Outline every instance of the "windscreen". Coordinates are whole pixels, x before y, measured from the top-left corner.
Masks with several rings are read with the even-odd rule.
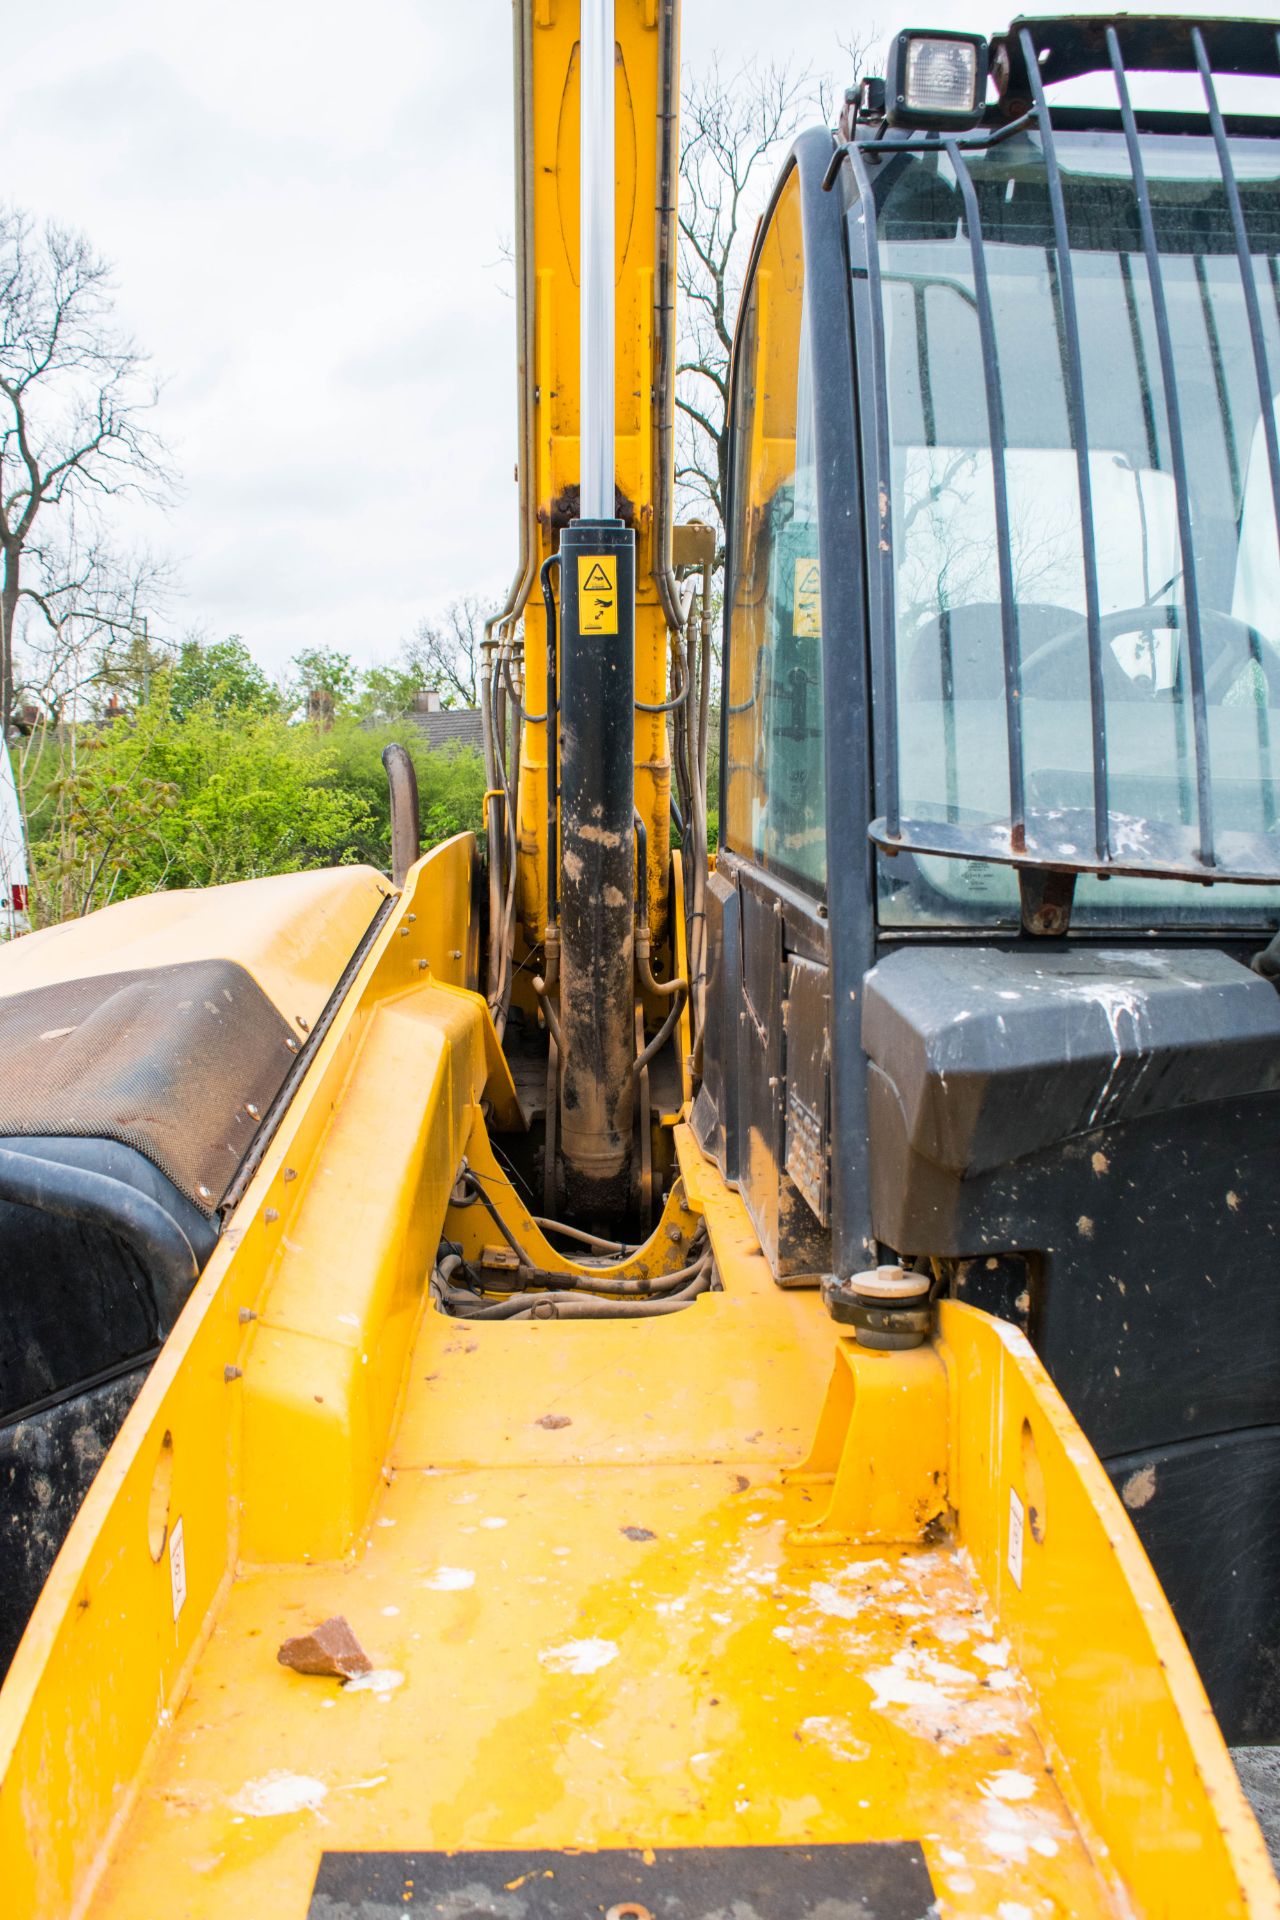
[[[1274,926],[1280,888],[1145,877],[1119,869],[1280,874],[1280,549],[1262,402],[1275,412],[1270,372],[1260,373],[1218,157],[1208,136],[1143,135],[1141,145],[1159,262],[1152,275],[1129,156],[1119,132],[1055,134],[1078,330],[1079,404],[1072,410],[1072,359],[1044,153],[1032,131],[966,157],[972,199],[945,151],[901,153],[873,167],[887,416],[888,649],[897,799],[904,844],[955,850],[881,860],[881,919],[889,925],[1018,922],[1017,874],[997,860],[1011,838],[1011,792],[1021,796],[1028,852],[1065,865],[1095,863],[1099,767],[1103,768],[1106,875],[1079,879],[1073,924]],[[1280,174],[1274,142],[1241,140],[1232,149],[1260,322],[1262,365],[1280,375]],[[1096,584],[1097,664],[1090,675],[1089,559]],[[972,241],[979,230],[986,288],[978,280]]]

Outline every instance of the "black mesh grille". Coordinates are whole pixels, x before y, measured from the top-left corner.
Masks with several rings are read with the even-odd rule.
[[[50,1135],[112,1139],[137,1149],[208,1215],[221,1201],[295,1056],[288,1024],[244,968],[224,960],[209,960],[63,982],[0,999],[0,1136]]]

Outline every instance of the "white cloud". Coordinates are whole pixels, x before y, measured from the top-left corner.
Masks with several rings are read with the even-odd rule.
[[[273,669],[301,644],[332,643],[367,658],[390,653],[423,612],[464,591],[500,592],[512,572],[516,537],[514,309],[499,243],[513,229],[509,0],[382,0],[361,9],[332,0],[62,0],[60,7],[15,13],[6,27],[4,192],[17,203],[84,229],[117,265],[121,308],[166,383],[160,419],[186,477],[185,497],[164,526],[133,512],[133,532],[175,553],[185,591],[172,622],[240,632]],[[772,0],[685,0],[685,62],[701,65],[718,45],[727,74],[745,54],[802,61],[842,79],[836,36],[849,33],[849,0],[810,0],[799,13]],[[997,27],[981,10],[934,0],[928,22]],[[911,16],[896,3],[877,20],[883,38]]]

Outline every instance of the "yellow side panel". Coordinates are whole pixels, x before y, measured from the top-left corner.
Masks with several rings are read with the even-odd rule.
[[[258,879],[205,890],[172,890],[131,899],[5,945],[0,951],[0,995],[16,994],[55,982],[215,958],[242,965],[296,1032],[313,1026],[383,900],[394,892],[390,882],[370,866],[353,866]]]
[[[345,1549],[338,1530],[367,1505],[387,1446],[416,1319],[413,1264],[439,1233],[449,1184],[482,1096],[508,1111],[515,1099],[481,998],[435,981],[428,951],[465,952],[473,840],[465,835],[435,850],[409,873],[403,898],[382,929],[71,1529],[0,1694],[0,1856],[5,1920],[61,1920],[83,1895],[113,1824],[127,1813],[149,1749],[161,1740],[236,1566],[244,1489],[260,1489],[278,1512],[288,1470],[302,1507],[287,1516],[299,1537]],[[280,1371],[268,1340],[312,1341],[293,1280],[294,1233],[301,1267],[313,1222],[344,1291],[326,1297],[358,1323],[333,1326],[311,1388],[343,1411],[345,1458],[314,1397],[285,1456],[269,1459],[280,1433],[269,1412]],[[177,903],[170,959],[216,950],[246,959],[245,927],[261,940],[255,956],[271,978],[273,943],[253,906],[293,880],[156,900],[157,931]],[[381,894],[377,875],[297,876],[314,887],[311,907],[328,905],[350,951]],[[359,1191],[325,1154],[349,1099],[384,1126],[357,1168]],[[415,1147],[391,1156],[385,1131],[411,1107]],[[78,972],[108,914],[71,930]],[[214,945],[219,908],[231,897],[250,910]],[[258,1324],[275,1280],[281,1284],[281,1313]],[[293,952],[306,951],[301,885]],[[417,1050],[397,1058],[394,1035],[418,1035]],[[184,1578],[175,1579],[174,1543],[180,1529]],[[420,1035],[438,1022],[439,1046],[421,1045]],[[138,939],[134,955],[158,949]],[[415,1275],[420,1300],[425,1259]]]
[[[279,1256],[245,1376],[245,1448],[242,1559],[266,1561],[337,1557],[349,1550],[364,1520],[385,1454],[389,1409],[394,1403],[453,1180],[476,1113],[471,1101],[486,1079],[482,1033],[472,997],[441,990],[415,992],[377,1008],[361,1053],[360,1069],[313,1163],[287,1238],[275,1222]]]
[[[953,1386],[950,1491],[960,1538],[1039,1706],[1049,1738],[1049,1753],[1098,1840],[1101,1855],[1144,1915],[1224,1916],[1280,1912],[1274,1878],[1193,1663],[1145,1554],[1106,1473],[1018,1329],[956,1302],[941,1306],[940,1346]],[[1187,1810],[1208,1805],[1213,1817],[1190,1818]]]

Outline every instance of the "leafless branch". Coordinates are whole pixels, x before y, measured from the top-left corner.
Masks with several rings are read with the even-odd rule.
[[[0,740],[8,738],[15,698],[15,647],[23,604],[38,610],[53,633],[73,621],[82,642],[89,607],[73,603],[91,578],[102,576],[105,551],[97,528],[90,526],[106,498],[127,492],[161,500],[172,491],[173,478],[163,446],[149,421],[157,395],[142,353],[116,323],[110,270],[82,235],[51,224],[39,230],[28,213],[0,206]],[[58,573],[56,559],[74,554],[77,563],[91,562],[85,576]]]
[[[833,101],[860,76],[867,50],[877,38],[874,28],[865,40],[840,41],[840,85],[789,64],[749,62],[727,78],[716,60],[687,83],[682,102],[681,177],[677,271],[679,334],[677,377],[678,443],[676,474],[682,507],[723,524],[729,445],[727,425],[728,379],[734,327],[752,237],[786,147],[804,122],[819,117],[831,124]]]

